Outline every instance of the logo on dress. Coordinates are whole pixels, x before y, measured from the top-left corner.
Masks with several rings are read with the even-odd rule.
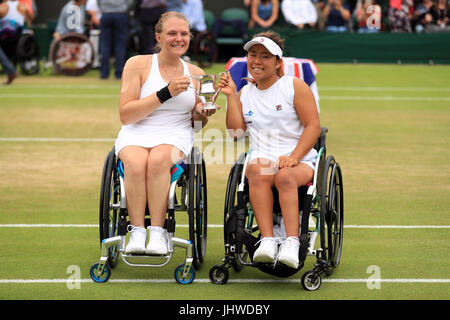
[[[282,106],[281,105],[277,105],[275,106],[276,110],[277,111],[281,111],[282,110]]]
[[[252,116],[253,114],[253,113],[251,110],[249,111],[245,114],[243,115],[246,116]]]

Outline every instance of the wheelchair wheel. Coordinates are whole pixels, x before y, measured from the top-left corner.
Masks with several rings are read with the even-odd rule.
[[[194,40],[194,55],[195,59],[199,65],[199,66],[203,68],[207,68],[211,66],[215,61],[217,57],[217,45],[214,36],[208,31],[204,31],[197,34]]]
[[[322,247],[328,255],[326,258],[333,268],[339,264],[341,257],[343,239],[344,219],[343,194],[342,172],[340,167],[332,155],[326,157],[324,168],[324,173],[322,177],[322,182],[320,190],[321,204],[320,213],[321,219],[321,224],[325,232],[321,233],[321,239]]]
[[[22,33],[17,45],[17,56],[19,63],[21,67],[21,72],[26,75],[31,75],[39,73],[40,67],[39,49],[39,45],[37,40],[32,34],[28,33]]]
[[[195,277],[195,270],[192,268],[190,268],[186,278],[183,278],[183,273],[185,266],[185,264],[181,264],[175,268],[174,275],[175,280],[180,284],[189,284],[193,282]]]
[[[90,276],[93,281],[97,283],[104,283],[108,281],[110,277],[111,273],[110,265],[106,264],[105,265],[103,270],[100,274],[99,269],[99,263],[95,263],[90,269]]]
[[[108,154],[105,160],[102,177],[100,196],[99,221],[100,245],[103,239],[110,238],[118,235],[118,225],[120,205],[120,187],[119,174],[117,168],[117,160],[115,154],[115,149],[113,148]],[[108,255],[108,263],[111,268],[115,267],[117,265],[119,252],[118,245],[110,248]]]
[[[93,46],[89,40],[85,35],[76,33],[66,33],[58,40],[53,42],[50,48],[50,60],[57,71],[65,75],[72,76],[79,76],[85,73],[91,69],[94,61],[94,56],[95,54]]]
[[[309,291],[313,291],[317,290],[321,286],[322,280],[320,274],[314,271],[306,271],[308,272],[304,273],[301,279],[301,283],[304,289]]]
[[[209,274],[210,281],[214,284],[226,284],[229,278],[229,272],[227,268],[225,266],[221,265],[215,265],[210,269]]]
[[[207,232],[207,194],[206,171],[204,160],[197,148],[194,148],[191,154],[190,164],[188,166],[188,202],[189,230],[189,238],[192,243],[194,248],[193,257],[193,265],[195,269],[199,269],[201,264],[204,260],[206,254]]]
[[[243,165],[246,155],[245,153],[240,155],[237,161],[233,166],[229,174],[225,198],[224,217],[224,227],[228,222],[232,218],[230,212],[238,203],[237,196],[238,187],[240,182],[242,178],[243,169]],[[237,258],[237,253],[231,252],[230,254],[235,258],[230,260],[231,265],[236,272],[241,271],[244,267]],[[236,234],[233,232],[227,233],[224,229],[224,244],[236,244]],[[241,249],[240,260],[246,262],[249,258],[249,253],[244,245]]]

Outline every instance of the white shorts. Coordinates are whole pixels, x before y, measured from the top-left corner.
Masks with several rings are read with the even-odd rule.
[[[254,152],[252,149],[249,160],[250,161],[257,159],[266,159],[271,161],[275,163],[277,163],[279,157],[282,156],[288,156],[292,153],[291,152],[278,156],[271,154],[266,154],[259,152]],[[304,158],[299,161],[299,163],[303,163],[315,170],[315,166],[317,159],[317,153],[315,149],[311,149],[311,150]]]

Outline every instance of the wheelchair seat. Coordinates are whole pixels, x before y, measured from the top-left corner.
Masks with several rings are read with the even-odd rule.
[[[266,273],[280,277],[289,277],[296,273],[303,267],[305,259],[309,255],[316,256],[317,262],[313,270],[307,271],[302,277],[302,286],[308,290],[317,290],[321,283],[321,275],[331,275],[334,268],[338,266],[341,257],[343,230],[343,193],[342,174],[340,166],[332,155],[327,156],[325,144],[327,129],[323,127],[315,147],[318,152],[313,181],[309,185],[298,188],[300,224],[300,236],[299,265],[297,269],[291,268],[281,263],[253,263],[253,256],[260,236],[258,226],[254,224],[254,214],[249,198],[248,181],[245,176],[245,172],[249,158],[246,153],[241,154],[231,169],[228,180],[225,197],[224,220],[224,235],[225,255],[224,264],[212,266],[209,274],[211,282],[224,284],[228,281],[229,273],[228,269],[232,268],[238,272],[247,266],[256,267]],[[272,188],[274,195],[274,202],[273,211],[275,223],[281,224],[281,211],[276,188]],[[316,238],[320,242],[317,248],[316,244]]]
[[[122,161],[115,154],[114,146],[106,157],[102,177],[100,197],[100,214],[99,225],[101,250],[102,254],[100,260],[91,267],[90,274],[92,279],[96,282],[106,282],[109,278],[111,271],[117,264],[120,256],[126,264],[133,266],[160,267],[167,265],[173,257],[174,247],[181,247],[187,250],[185,263],[176,267],[174,274],[175,279],[178,283],[185,284],[191,283],[195,276],[195,269],[199,268],[206,254],[207,226],[207,198],[206,171],[203,156],[196,146],[192,149],[187,162],[174,165],[171,169],[172,178],[169,191],[167,215],[164,227],[167,231],[169,252],[167,256],[135,255],[125,253],[125,243],[129,225],[129,221],[124,184],[124,169]],[[189,239],[181,239],[174,236],[176,226],[175,217],[175,211],[186,211],[189,219]],[[150,226],[150,215],[147,204],[145,215],[145,227]],[[177,186],[180,190],[180,205],[177,200]]]

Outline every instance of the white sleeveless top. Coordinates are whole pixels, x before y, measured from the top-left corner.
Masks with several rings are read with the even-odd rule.
[[[23,26],[25,21],[25,16],[18,11],[18,7],[19,1],[14,1],[16,2],[7,1],[9,2],[6,2],[9,7],[7,14],[1,19],[8,20],[12,20],[19,24],[21,26]]]
[[[115,148],[116,156],[125,146],[134,145],[149,148],[162,144],[168,144],[176,146],[179,149],[187,156],[190,152],[193,146],[194,138],[194,130],[192,127],[192,112],[196,101],[194,89],[189,86],[188,90],[166,101],[158,107],[149,115],[145,118],[135,123],[127,125],[123,125],[115,142]],[[151,70],[147,79],[141,88],[140,95],[140,99],[144,98],[168,85],[162,78],[159,71],[157,54],[153,54]],[[181,58],[180,60],[183,66],[183,75],[189,75],[188,66]]]
[[[243,87],[240,99],[245,123],[250,136],[250,147],[251,151],[250,160],[258,158],[263,158],[276,162],[280,156],[287,156],[291,154],[296,147],[303,132],[304,128],[297,114],[293,103],[294,99],[294,77],[285,75],[269,88],[264,90],[260,90],[254,85],[250,83]],[[317,152],[313,147],[300,162],[315,162]]]

